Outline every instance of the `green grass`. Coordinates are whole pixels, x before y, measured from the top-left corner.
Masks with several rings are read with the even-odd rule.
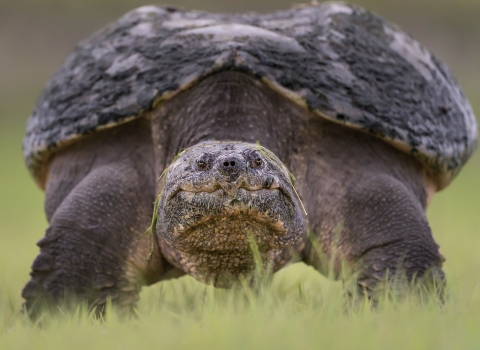
[[[143,289],[136,318],[122,319],[111,310],[104,321],[96,320],[80,309],[76,314],[60,315],[47,321],[43,329],[31,323],[19,312],[21,303],[20,291],[28,279],[29,267],[38,250],[34,243],[42,237],[46,224],[42,209],[43,193],[36,188],[24,167],[20,149],[23,127],[18,123],[3,119],[0,129],[0,216],[0,349],[103,349],[110,347],[121,349],[154,348],[284,349],[303,348],[347,349],[355,348],[376,349],[480,349],[480,183],[480,155],[474,157],[450,188],[438,194],[434,199],[428,213],[435,236],[447,258],[445,268],[448,278],[449,299],[442,309],[435,302],[419,303],[411,299],[401,303],[384,303],[376,311],[360,306],[353,309],[343,297],[341,284],[325,279],[311,268],[301,264],[296,264],[276,274],[272,283],[255,296],[247,290],[233,291],[214,290],[187,277],[162,283]],[[15,114],[29,111],[27,106],[25,111],[15,110]],[[3,104],[4,114],[9,112]]]

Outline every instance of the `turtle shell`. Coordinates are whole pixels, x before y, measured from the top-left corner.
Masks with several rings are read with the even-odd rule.
[[[224,70],[238,70],[256,77],[280,93],[322,117],[371,134],[414,156],[428,168],[441,187],[446,187],[475,149],[477,138],[476,121],[470,105],[447,67],[418,43],[397,27],[366,10],[355,6],[336,3],[324,3],[264,15],[250,14],[226,15],[151,6],[143,7],[131,12],[79,44],[46,86],[29,119],[23,147],[27,165],[41,187],[45,165],[50,155],[59,148],[97,130],[114,126],[134,119],[210,74]]]

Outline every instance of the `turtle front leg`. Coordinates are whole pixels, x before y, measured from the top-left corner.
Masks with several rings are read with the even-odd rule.
[[[25,307],[33,317],[47,304],[51,306],[60,305],[66,300],[77,302],[85,302],[101,311],[106,301],[110,298],[114,304],[129,307],[135,305],[141,285],[156,282],[168,267],[154,241],[154,257],[150,264],[146,261],[152,242],[147,238],[137,240],[150,225],[155,193],[151,147],[145,143],[149,134],[139,130],[127,131],[120,129],[104,132],[69,148],[55,157],[50,167],[46,198],[46,211],[50,222],[44,238],[38,242],[40,253],[32,264],[31,280],[27,283],[22,292],[25,301]]]
[[[388,284],[392,293],[404,294],[414,281],[429,288],[436,285],[440,293],[444,283],[445,277],[441,267],[444,260],[433,237],[425,215],[427,193],[421,165],[410,157],[374,138],[354,131],[343,130],[335,125],[324,123],[318,126],[315,135],[315,126],[311,126],[313,142],[304,154],[307,168],[299,181],[299,188],[307,208],[310,231],[314,241],[304,251],[305,262],[314,266],[323,272],[331,272],[335,278],[348,279],[351,292],[368,295],[376,301],[383,293]]]
[[[392,177],[386,176],[373,176],[364,178],[351,187],[333,210],[333,213],[324,212],[320,214],[322,219],[315,223],[315,238],[319,240],[319,246],[311,245],[305,261],[324,271],[332,270],[337,277],[350,279],[347,284],[353,294],[365,294],[376,301],[384,292],[388,283],[392,293],[401,295],[406,292],[413,278],[429,288],[435,285],[440,289],[445,279],[442,269],[442,259],[422,209],[402,183]],[[319,260],[318,253],[325,255]],[[312,221],[320,218],[315,216]],[[323,251],[318,252],[320,246]]]

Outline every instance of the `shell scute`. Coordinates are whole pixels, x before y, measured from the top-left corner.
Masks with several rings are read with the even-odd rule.
[[[322,117],[374,135],[411,154],[432,170],[442,187],[449,183],[474,150],[477,141],[477,126],[471,107],[447,67],[418,43],[394,25],[359,7],[336,3],[324,3],[313,7],[304,7],[263,15],[224,15],[149,6],[134,10],[79,44],[47,85],[29,120],[24,145],[24,152],[28,166],[38,180],[43,165],[54,150],[88,133],[130,120],[153,108],[156,102],[170,98],[196,81],[216,71],[233,69],[245,72],[260,79],[272,88]]]

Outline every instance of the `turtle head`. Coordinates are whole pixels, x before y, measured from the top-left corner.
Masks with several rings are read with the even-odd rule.
[[[223,286],[241,275],[245,276],[254,271],[254,250],[258,252],[264,265],[269,264],[276,270],[290,260],[290,249],[302,244],[305,233],[305,221],[300,202],[296,195],[289,172],[279,159],[270,151],[258,145],[243,143],[212,142],[199,144],[180,153],[169,167],[165,176],[164,185],[158,208],[158,219],[156,231],[160,238],[177,253],[178,263],[185,271],[201,281],[213,283],[218,286]]]

